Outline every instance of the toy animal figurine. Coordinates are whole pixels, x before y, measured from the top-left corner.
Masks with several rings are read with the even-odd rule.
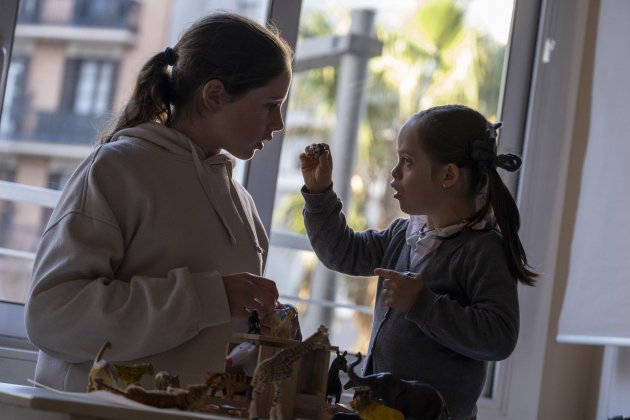
[[[247,375],[252,377],[257,364],[258,355],[257,346],[255,343],[249,342],[242,342],[235,347],[226,357],[226,371],[233,372],[240,369]]]
[[[244,374],[226,373],[217,373],[219,372],[212,373],[208,372],[207,376],[204,382],[205,384],[210,386],[209,395],[214,397],[218,391],[222,391],[222,398],[232,400],[236,394],[246,395],[247,391],[249,390],[252,378]]]
[[[348,375],[355,386],[369,386],[371,398],[381,400],[385,405],[400,411],[406,416],[419,420],[443,420],[448,419],[448,412],[444,401],[441,395],[435,388],[421,381],[402,380],[395,377],[390,373],[386,372],[362,376],[357,375],[354,371],[354,367],[360,363],[362,357],[361,353],[357,353],[357,360],[349,365]]]
[[[181,387],[178,375],[171,375],[166,371],[159,371],[155,376],[154,381],[154,385],[155,389],[165,391],[168,387],[175,388],[179,388]]]
[[[306,152],[307,156],[314,159],[319,157],[322,153],[323,154],[327,147],[328,146],[324,143],[314,143],[310,145],[309,145]]]
[[[205,399],[209,386],[205,384],[200,384],[190,385],[185,389],[168,387],[166,391],[158,390],[146,390],[140,386],[135,384],[128,386],[124,391],[117,387],[111,387],[102,383],[100,379],[95,379],[99,384],[100,388],[125,397],[134,401],[147,405],[160,408],[176,408],[182,410],[196,410],[205,403]]]
[[[252,309],[250,313],[250,315],[248,319],[248,333],[251,334],[260,334],[261,332],[260,322],[259,317],[258,311],[256,309]]]
[[[153,367],[151,363],[140,363],[142,364],[126,365],[122,365],[114,364],[114,368],[115,368],[118,379],[122,381],[125,387],[132,384],[139,383],[143,375],[153,375],[154,371]]]
[[[116,370],[112,364],[101,358],[106,350],[111,349],[111,342],[105,342],[96,355],[88,375],[88,381],[86,389],[86,392],[90,392],[101,389],[101,384],[115,388],[118,387]]]
[[[301,340],[301,333],[299,329],[298,312],[296,307],[290,304],[280,304],[275,310],[271,320],[271,335],[277,337]]]
[[[368,393],[357,392],[350,404],[350,405],[357,413],[361,420],[405,420],[404,416],[400,411],[385,405],[382,402],[371,399]]]
[[[329,345],[328,338],[328,328],[322,324],[315,333],[304,341],[291,347],[283,349],[271,357],[262,361],[256,368],[252,381],[252,393],[249,408],[249,419],[258,419],[257,406],[257,397],[260,395],[267,385],[273,383],[275,387],[275,392],[272,401],[272,406],[269,415],[270,420],[283,420],[283,415],[280,400],[284,383],[293,375],[293,363],[302,357],[308,352],[319,346],[324,346]]]
[[[330,403],[334,399],[334,405],[339,403],[342,391],[342,385],[339,376],[339,371],[347,372],[348,367],[346,358],[347,352],[346,350],[342,355],[339,351],[336,351],[337,356],[333,361],[330,366],[327,379],[326,396],[326,401]]]

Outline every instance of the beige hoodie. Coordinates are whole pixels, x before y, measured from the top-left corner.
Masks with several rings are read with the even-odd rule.
[[[33,274],[33,282],[26,308],[26,325],[29,339],[41,349],[36,370],[36,381],[63,390],[84,391],[92,359],[105,341],[112,342],[112,349],[104,354],[105,360],[125,364],[151,362],[155,369],[179,375],[182,385],[202,382],[207,371],[223,370],[227,342],[233,331],[246,331],[246,322],[231,320],[222,276],[245,271],[261,276],[268,248],[268,238],[258,217],[252,198],[243,187],[231,178],[232,161],[222,154],[204,158],[202,150],[180,133],[155,122],[120,131],[111,143],[99,147],[83,161],[66,185],[60,201],[53,212],[38,249]]]

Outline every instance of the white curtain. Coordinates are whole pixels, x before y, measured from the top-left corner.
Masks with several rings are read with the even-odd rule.
[[[582,176],[579,200],[570,257],[569,276],[559,323],[558,340],[564,342],[611,345],[630,345],[630,25],[630,0],[602,0],[599,19],[596,47],[593,83],[590,128]]]

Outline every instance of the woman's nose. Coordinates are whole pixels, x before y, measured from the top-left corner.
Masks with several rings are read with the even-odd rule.
[[[274,113],[273,118],[270,125],[270,129],[272,132],[281,131],[284,127],[284,123],[281,112],[281,107],[277,107],[277,112]]]

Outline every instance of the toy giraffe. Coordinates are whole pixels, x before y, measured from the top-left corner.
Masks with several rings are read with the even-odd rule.
[[[282,408],[280,403],[280,399],[284,382],[291,378],[293,371],[293,363],[302,357],[308,352],[318,346],[325,345],[329,345],[328,338],[328,331],[326,326],[321,325],[315,333],[304,341],[292,347],[286,348],[280,351],[271,357],[262,361],[256,368],[254,374],[251,384],[252,388],[252,393],[249,408],[249,419],[258,419],[257,407],[256,402],[257,398],[269,383],[273,383],[275,387],[275,392],[272,401],[272,405],[269,414],[270,420],[283,420]]]

